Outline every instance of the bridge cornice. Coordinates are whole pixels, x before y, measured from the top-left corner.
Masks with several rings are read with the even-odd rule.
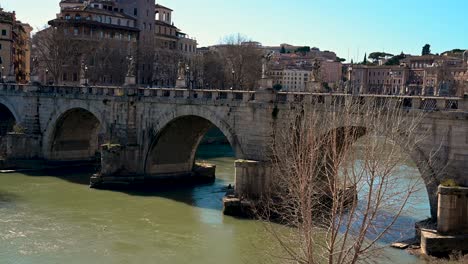
[[[108,86],[41,86],[10,84],[4,84],[0,86],[0,95],[12,95],[24,94],[48,97],[88,100],[103,100],[108,99],[126,101],[134,99],[145,102],[185,104],[204,105],[220,105],[228,103],[232,105],[240,106],[244,103],[258,103],[258,102],[277,105],[282,104],[317,103],[323,103],[327,104],[336,101],[350,100],[375,101],[390,101],[397,107],[403,108],[407,110],[426,111],[455,112],[468,112],[468,98],[454,97],[416,96],[398,95],[386,95],[364,94],[355,95],[338,93],[281,92],[267,91],[261,91],[260,94],[267,94],[268,100],[262,102],[258,99],[259,91],[215,90],[198,89],[194,90],[189,89],[167,88],[135,88]]]

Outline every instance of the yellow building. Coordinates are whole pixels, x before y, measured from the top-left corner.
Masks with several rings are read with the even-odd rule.
[[[29,82],[30,78],[31,41],[30,35],[32,28],[28,25],[16,20],[15,12],[7,12],[0,8],[0,65],[1,81],[6,82],[12,82],[25,83]]]
[[[0,77],[2,82],[7,80],[7,78],[13,73],[12,71],[14,68],[12,63],[13,61],[13,56],[12,52],[13,48],[13,39],[12,35],[14,18],[14,14],[12,13],[3,11],[0,7],[0,72],[1,76]]]

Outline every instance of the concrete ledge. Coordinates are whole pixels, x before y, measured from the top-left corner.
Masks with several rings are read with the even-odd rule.
[[[421,232],[421,249],[423,254],[430,255],[436,255],[434,256],[450,253],[453,251],[468,251],[468,234],[464,235],[446,235],[438,234],[435,230],[431,230],[423,229]]]
[[[149,175],[108,175],[96,174],[91,177],[90,184],[91,188],[113,189],[130,188],[154,188],[170,186],[179,186],[214,183],[215,177],[216,166],[211,164],[203,163],[204,164],[197,163],[192,172],[185,172],[169,173]]]

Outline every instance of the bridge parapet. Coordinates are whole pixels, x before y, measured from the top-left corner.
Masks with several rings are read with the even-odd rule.
[[[187,99],[194,104],[206,104],[212,102],[242,102],[246,103],[251,102],[266,101],[267,103],[292,104],[296,103],[325,104],[342,104],[349,100],[359,104],[366,102],[373,102],[378,105],[382,105],[386,104],[410,110],[437,111],[468,111],[468,100],[460,97],[408,96],[364,94],[358,95],[331,93],[287,92],[275,92],[271,91],[267,97],[259,96],[258,91],[223,90],[163,88],[135,88],[108,86],[41,86],[10,84],[2,84],[0,87],[0,94],[39,93],[43,95],[57,95],[78,97],[83,96],[108,96],[113,97],[136,96],[143,98],[151,98],[172,99],[181,103],[188,103]],[[261,94],[265,94],[264,90]]]

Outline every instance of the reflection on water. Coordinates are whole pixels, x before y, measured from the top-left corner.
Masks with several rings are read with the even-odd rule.
[[[234,172],[232,152],[228,146],[203,146],[199,152],[199,158],[216,164],[218,178],[214,184],[172,190],[153,192],[130,192],[104,191],[90,189],[82,182],[87,182],[90,173],[68,173],[54,174],[48,173],[32,175],[20,174],[0,174],[0,263],[45,263],[224,263],[258,263],[263,260],[261,251],[257,247],[268,245],[262,224],[255,221],[243,220],[223,216],[221,202],[226,186],[234,182]],[[390,263],[416,263],[416,259],[398,251],[389,250],[387,254],[391,259]],[[409,222],[423,218],[408,216]]]

